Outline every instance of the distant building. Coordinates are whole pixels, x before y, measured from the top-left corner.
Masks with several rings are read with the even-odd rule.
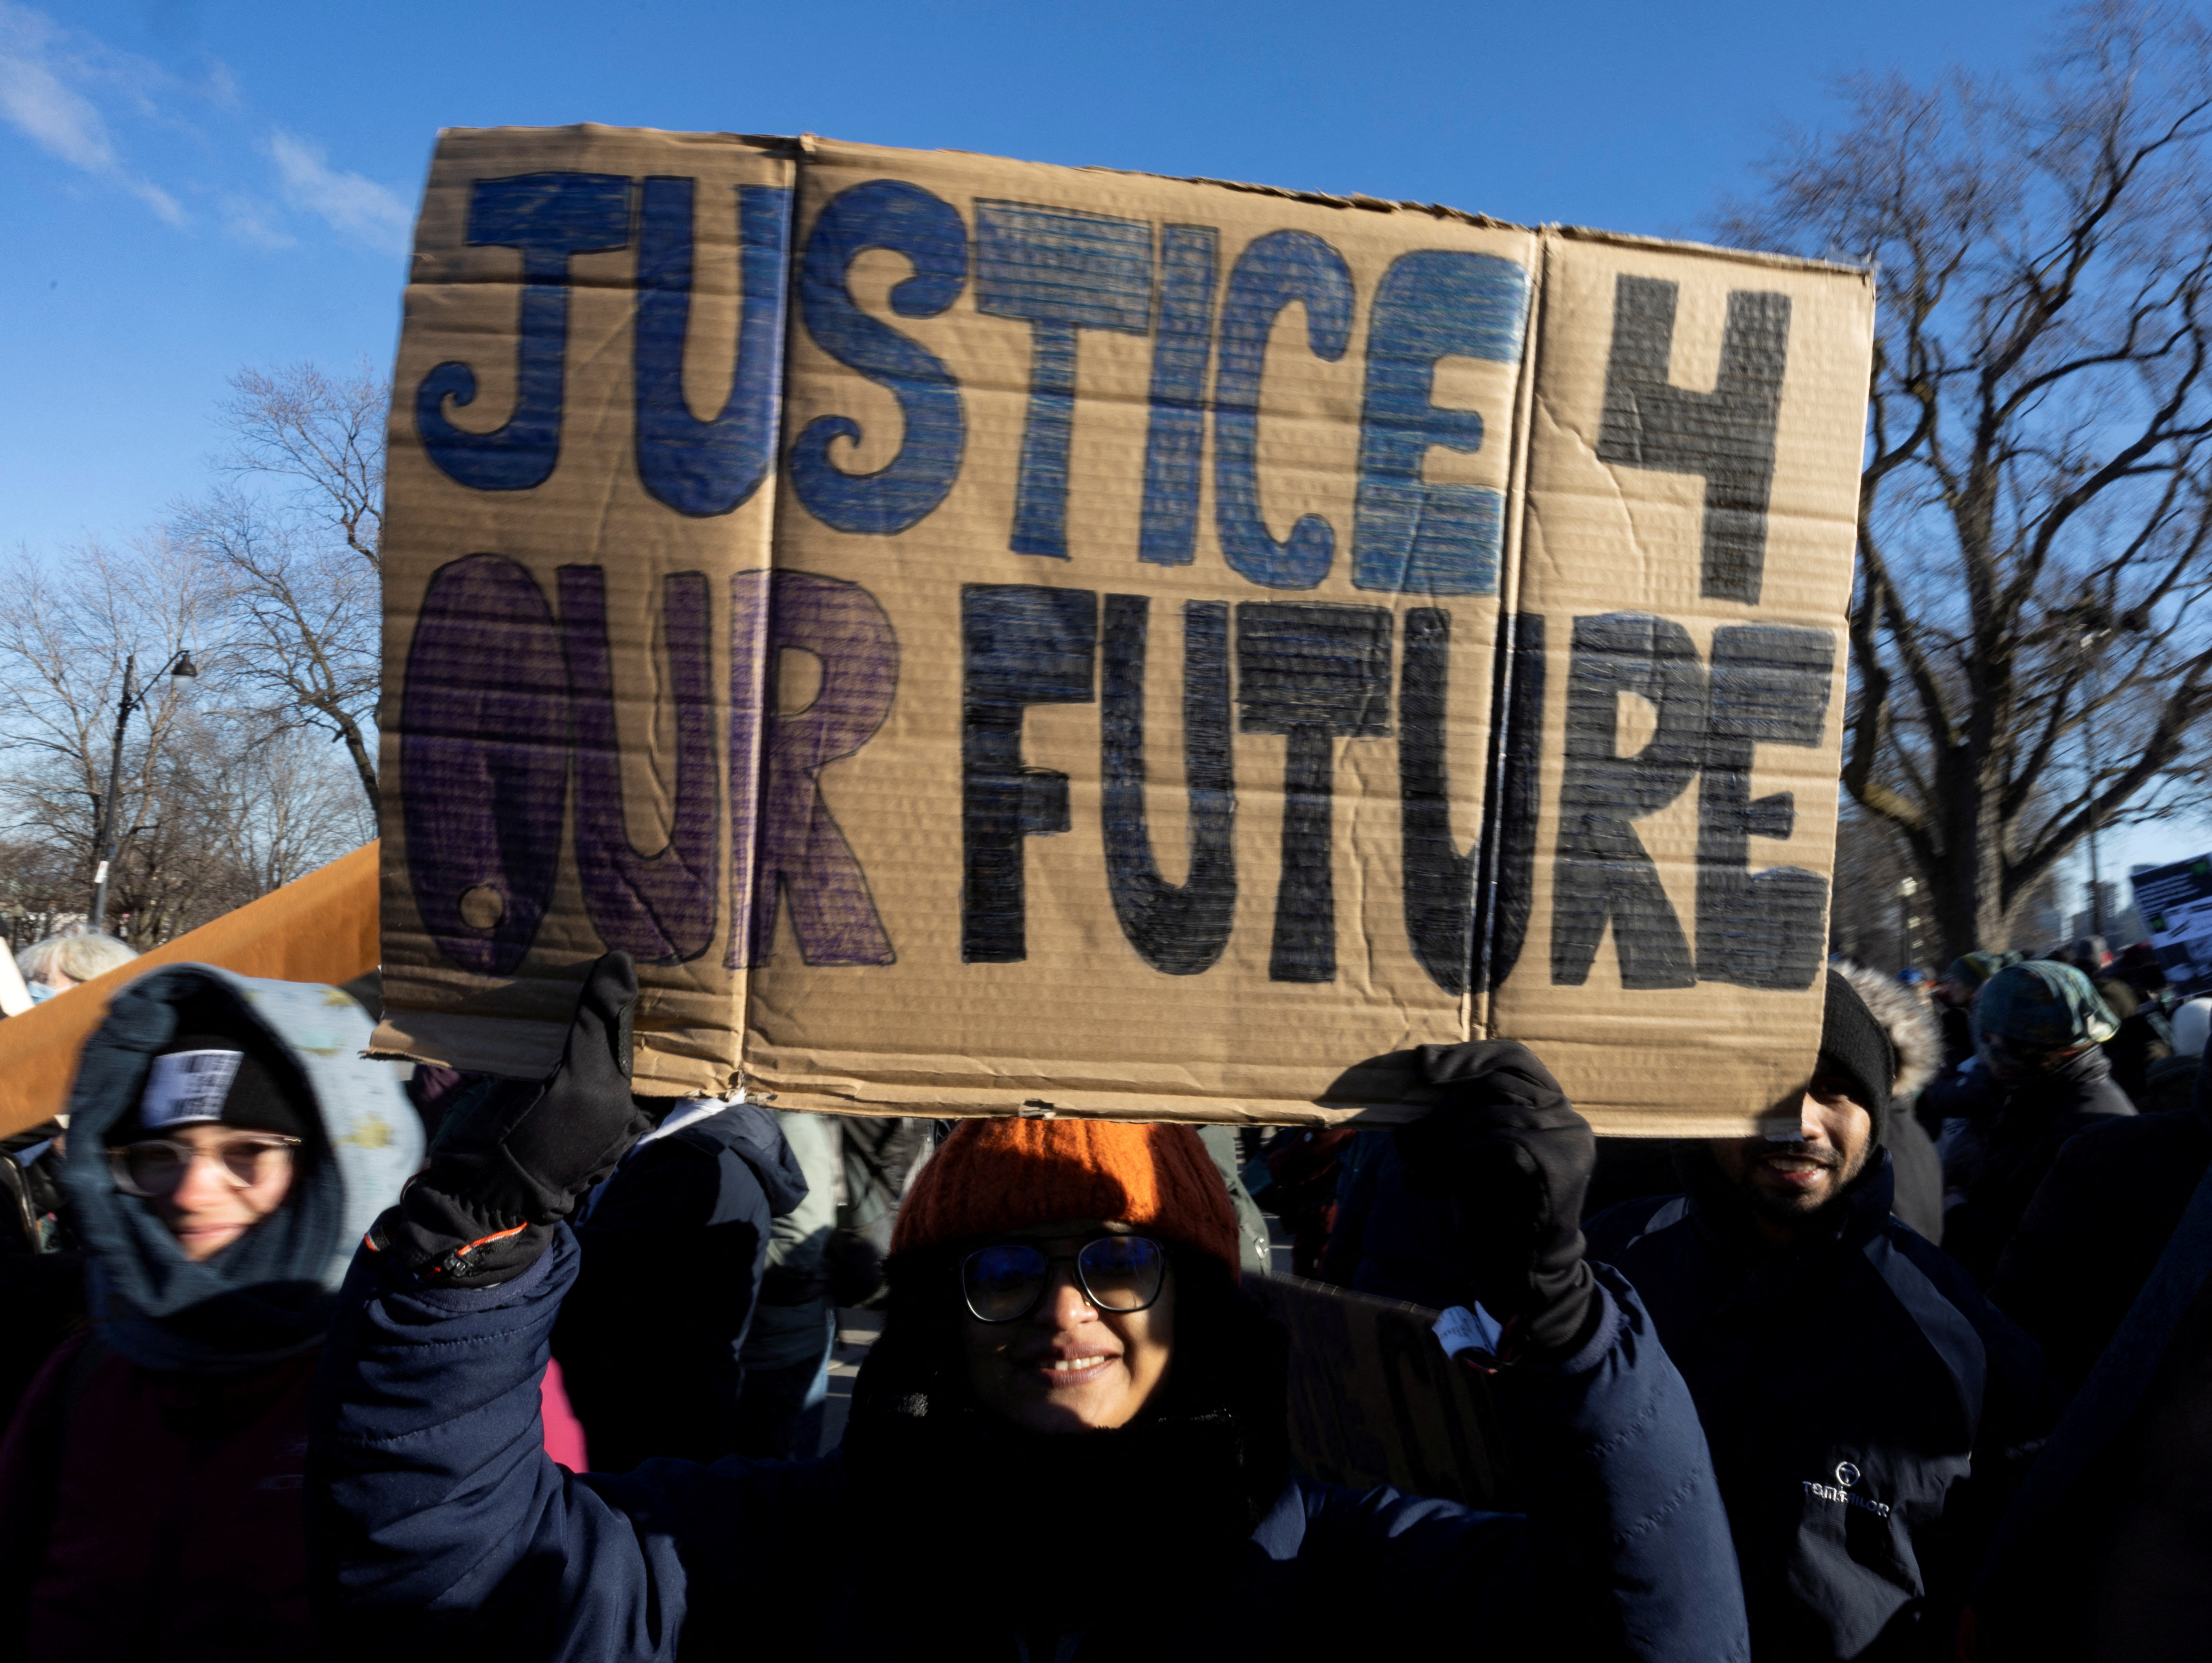
[[[2009,933],[2004,946],[2009,950],[2035,953],[2048,951],[2070,933],[2068,919],[2059,906],[2056,876],[2047,873],[2014,904]]]
[[[2067,933],[2069,939],[2101,932],[2112,951],[2148,938],[2148,931],[2132,899],[2132,889],[2119,880],[2105,880],[2097,886],[2101,896],[2103,928],[2100,932],[2095,923],[2096,911],[2087,907],[2073,915]]]

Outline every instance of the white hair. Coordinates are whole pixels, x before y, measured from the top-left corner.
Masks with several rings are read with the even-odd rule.
[[[75,982],[88,981],[138,957],[138,953],[125,942],[103,932],[82,931],[54,935],[22,948],[16,955],[18,966],[27,981],[46,981],[49,969],[58,969]]]

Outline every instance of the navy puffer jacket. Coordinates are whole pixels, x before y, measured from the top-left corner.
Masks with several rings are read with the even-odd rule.
[[[1611,1209],[1585,1227],[1590,1257],[1620,1267],[1644,1297],[1662,1342],[1688,1383],[1707,1435],[1739,1552],[1756,1654],[1763,1663],[1948,1659],[1959,1611],[2004,1502],[2057,1414],[2038,1348],[2012,1321],[1987,1304],[1962,1268],[1892,1215],[1893,1180],[1887,1153],[1842,1199],[1821,1236],[1786,1252],[1766,1245],[1704,1145],[1690,1146],[1677,1162],[1686,1195],[1638,1199]]]
[[[1171,1462],[1097,1471],[1095,1481],[992,1512],[996,1489],[966,1463],[943,1463],[940,1481],[886,1484],[854,1446],[813,1462],[651,1462],[623,1477],[572,1476],[547,1459],[538,1440],[538,1382],[553,1322],[577,1270],[574,1238],[562,1226],[543,1259],[505,1285],[478,1290],[425,1288],[373,1253],[357,1259],[324,1362],[310,1458],[319,1617],[325,1631],[355,1656],[495,1663],[628,1663],[684,1657],[1017,1660],[1339,1659],[1346,1654],[1482,1658],[1588,1654],[1558,1640],[1598,1618],[1623,1640],[1607,1654],[1715,1663],[1747,1655],[1741,1598],[1718,1494],[1690,1399],[1627,1284],[1601,1269],[1601,1323],[1584,1350],[1561,1363],[1509,1371],[1500,1393],[1523,1441],[1537,1504],[1528,1516],[1488,1514],[1381,1489],[1358,1493],[1292,1477],[1253,1503],[1257,1526],[1194,1579],[1164,1544],[1218,1491]],[[1079,1628],[1041,1632],[1012,1615],[1036,1589],[1080,1593]],[[1111,1453],[1121,1432],[1046,1441]],[[1202,1417],[1181,1429],[1194,1449],[1219,1447]],[[1162,1589],[1182,1593],[1170,1617]],[[917,1429],[936,1436],[933,1406]]]

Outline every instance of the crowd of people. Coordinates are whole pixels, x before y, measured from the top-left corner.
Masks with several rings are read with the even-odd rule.
[[[1831,967],[1817,1063],[1750,1136],[1674,1144],[1595,1138],[1535,1053],[1510,1040],[1424,1047],[1410,1060],[1437,1106],[1411,1125],[1257,1133],[1043,1117],[945,1122],[781,1113],[740,1099],[646,1100],[629,1087],[635,972],[618,953],[589,967],[560,1065],[540,1082],[364,1061],[374,994],[164,965],[122,987],[82,1054],[66,1118],[9,1139],[0,1275],[13,1319],[0,1351],[0,1659],[599,1659],[706,1656],[1098,1660],[1415,1654],[1717,1660],[2175,1659],[2203,1654],[2212,1598],[2212,1089],[2203,1068],[2212,1000],[2177,1000],[2149,953],[2087,940],[2042,957],[1974,952],[1933,978]],[[1300,1471],[1290,1439],[1287,1339],[1239,1285],[1269,1268],[1267,1209],[1303,1275],[1383,1298],[1480,1312],[1455,1364],[1486,1376],[1524,1514],[1323,1483]],[[882,1318],[835,1449],[823,1428],[837,1309],[866,1304]],[[64,988],[110,966],[91,948],[22,954],[25,980]]]

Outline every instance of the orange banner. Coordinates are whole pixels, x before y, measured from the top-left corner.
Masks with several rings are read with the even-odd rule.
[[[208,963],[247,977],[326,984],[345,983],[378,967],[379,959],[378,844],[373,842],[290,884],[0,1024],[0,1136],[34,1125],[64,1109],[82,1044],[103,1019],[114,990],[139,975],[164,963]]]

